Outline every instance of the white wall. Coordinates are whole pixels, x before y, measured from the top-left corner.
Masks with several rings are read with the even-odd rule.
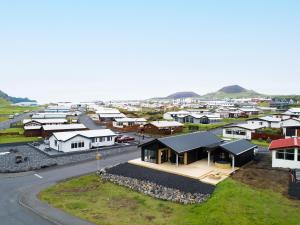
[[[258,126],[270,127],[269,122],[265,121],[255,120],[251,120],[247,121],[248,124],[252,124]]]
[[[297,160],[297,155],[298,151],[300,151],[299,149],[295,149],[295,157],[294,161],[292,160],[277,159],[276,156],[276,150],[272,150],[272,167],[285,168],[296,169],[300,169],[300,161]]]
[[[90,149],[90,146],[91,140],[85,137],[79,136],[74,136],[76,137],[72,138],[65,142],[61,142],[60,148],[59,150],[64,152],[68,152],[79,151],[86,150]],[[75,142],[79,142],[82,141],[84,142],[84,147],[78,148],[71,148],[71,144]]]
[[[50,148],[52,148],[56,150],[66,152],[70,152],[79,151],[88,150],[92,147],[96,147],[111,146],[115,144],[115,137],[113,137],[112,136],[111,141],[107,141],[107,137],[102,137],[104,138],[103,142],[96,142],[92,143],[92,139],[81,136],[76,136],[64,142],[62,141],[58,141],[58,145],[56,146],[55,147],[55,142],[56,138],[53,136],[52,135],[49,139],[50,144]],[[84,147],[71,148],[71,144],[73,143],[77,143],[80,142],[84,142]]]
[[[111,141],[107,141],[107,137],[103,137],[104,139],[104,141],[100,142],[93,142],[93,143],[91,142],[92,147],[97,147],[110,146],[114,145],[115,141],[115,138],[117,137],[113,137],[112,136]]]
[[[223,137],[227,138],[240,139],[246,139],[251,140],[251,135],[252,137],[251,133],[253,133],[249,130],[247,130],[240,128],[223,128]],[[226,130],[230,130],[233,131],[238,130],[242,130],[246,132],[246,134],[245,135],[229,134],[226,133]]]

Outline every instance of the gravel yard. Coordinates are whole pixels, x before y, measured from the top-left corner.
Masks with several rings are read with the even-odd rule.
[[[66,155],[59,156],[59,155],[54,156],[50,156],[44,153],[33,147],[26,144],[20,145],[1,145],[0,148],[0,166],[0,173],[15,172],[21,172],[33,170],[37,170],[43,168],[56,165],[62,165],[95,159],[96,151],[83,152],[73,153]],[[102,157],[104,157],[129,151],[137,151],[137,146],[124,146],[126,147],[112,148],[106,148],[103,150],[98,150]],[[16,164],[16,156],[22,158],[22,162]]]
[[[195,193],[210,194],[214,191],[215,187],[212,185],[206,184],[194,179],[189,178],[177,175],[159,171],[126,163],[110,168],[106,169],[107,173],[133,178],[140,180],[144,180],[152,182],[166,187],[176,189],[188,193]]]

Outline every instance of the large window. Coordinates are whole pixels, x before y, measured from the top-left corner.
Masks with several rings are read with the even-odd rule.
[[[144,161],[149,162],[156,163],[156,152],[157,151],[146,149],[144,151]]]
[[[290,160],[294,160],[295,154],[295,150],[293,149],[286,149],[284,150],[278,150],[276,153],[276,159]],[[299,153],[298,155],[298,160],[299,158]]]
[[[71,149],[78,148],[83,148],[84,146],[84,141],[78,141],[80,142],[75,142],[71,143]]]

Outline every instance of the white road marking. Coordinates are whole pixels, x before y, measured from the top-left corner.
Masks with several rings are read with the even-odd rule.
[[[38,174],[34,174],[35,176],[41,179],[44,178]]]

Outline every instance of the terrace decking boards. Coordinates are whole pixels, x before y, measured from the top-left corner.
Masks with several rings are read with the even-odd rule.
[[[123,176],[133,178],[140,180],[145,180],[170,188],[177,189],[184,192],[189,193],[193,193],[212,194],[215,188],[215,186],[201,182],[198,180],[185,177],[165,172],[155,170],[126,163],[110,168],[106,171],[111,174]]]

